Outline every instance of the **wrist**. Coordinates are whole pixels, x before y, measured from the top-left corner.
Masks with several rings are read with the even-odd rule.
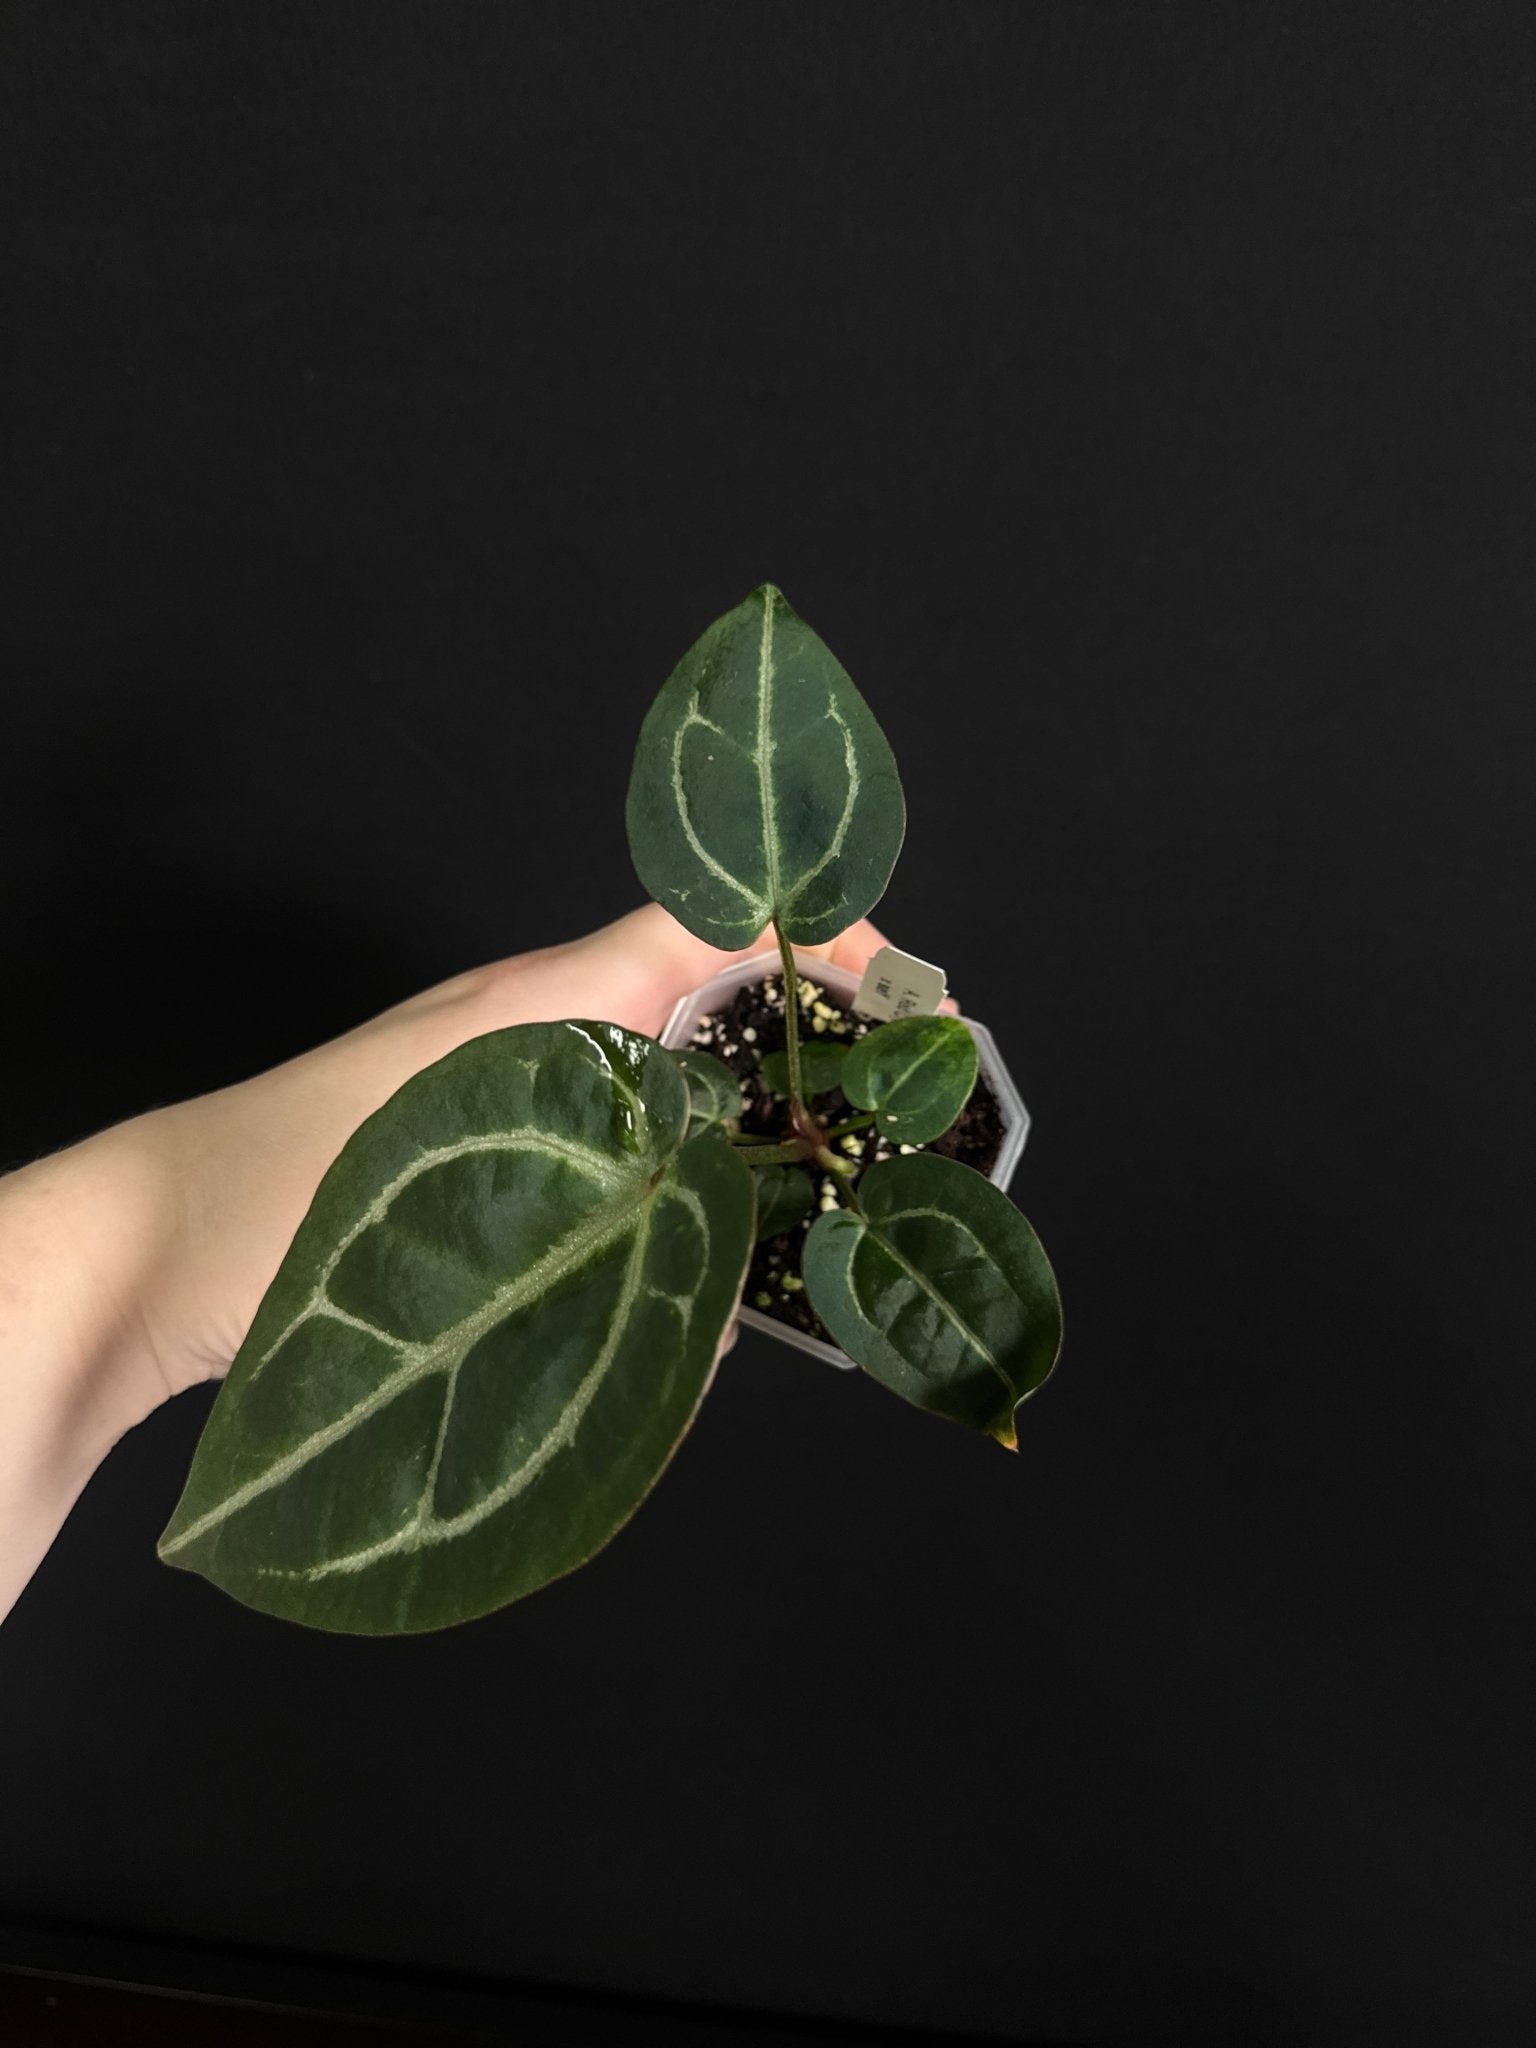
[[[0,1310],[8,1356],[26,1361],[26,1381],[39,1408],[58,1420],[62,1440],[79,1447],[93,1467],[120,1436],[176,1390],[161,1370],[143,1307],[147,1287],[167,1236],[166,1176],[148,1133],[154,1119],[146,1115],[0,1179]]]
[[[0,1179],[0,1617],[8,1609],[50,1546],[73,1503],[113,1444],[169,1392],[135,1328],[139,1291],[151,1260],[160,1204],[156,1180],[133,1138],[114,1132]]]

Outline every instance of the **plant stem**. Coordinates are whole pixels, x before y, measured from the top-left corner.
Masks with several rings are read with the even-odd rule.
[[[776,920],[774,926],[783,970],[787,1040],[786,1047],[792,1109],[797,1112],[804,1111],[801,1087],[798,1004],[798,972],[791,947]]]
[[[829,1141],[847,1135],[871,1125],[875,1120],[875,1112],[868,1112],[826,1129],[825,1135]]]
[[[779,1144],[759,1144],[748,1146],[737,1146],[734,1155],[749,1165],[760,1165],[806,1163],[806,1149],[798,1140]]]

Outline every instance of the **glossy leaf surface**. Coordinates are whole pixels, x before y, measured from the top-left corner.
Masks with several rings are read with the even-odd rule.
[[[843,1068],[851,1050],[846,1043],[835,1043],[813,1038],[800,1045],[801,1082],[807,1097],[831,1091],[841,1085]],[[788,1097],[790,1087],[787,1050],[780,1049],[764,1056],[760,1068],[763,1085],[773,1094]]]
[[[811,1303],[846,1354],[885,1386],[919,1407],[985,1432],[1009,1448],[1016,1448],[1015,1408],[1047,1378],[1059,1352],[1062,1328],[1060,1300],[1047,1256],[1027,1221],[999,1190],[972,1169],[939,1155],[913,1154],[875,1164],[857,1182],[863,1217],[844,1209],[821,1214],[808,1235],[802,1270]]]
[[[690,1048],[674,1055],[687,1084],[689,1101],[688,1137],[692,1138],[715,1126],[735,1122],[741,1116],[742,1098],[740,1085],[736,1077],[724,1063],[706,1052]]]
[[[868,706],[836,658],[771,585],[764,585],[707,629],[665,682],[643,724],[629,787],[627,821],[632,857],[643,886],[693,933],[724,949],[747,947],[775,920],[789,940],[806,945],[830,940],[867,912],[883,894],[903,838],[905,810],[893,755]]]
[[[744,1275],[752,1228],[751,1176],[714,1132],[683,1145],[689,1097],[676,1061],[652,1041],[601,1023],[519,1025],[473,1040],[412,1079],[358,1130],[325,1176],[210,1415],[184,1494],[160,1543],[165,1561],[199,1571],[246,1604],[320,1628],[369,1634],[435,1629],[497,1608],[579,1565],[612,1537],[647,1493],[694,1416]]]
[[[760,1242],[791,1229],[803,1219],[815,1201],[815,1188],[808,1169],[793,1165],[779,1165],[752,1169],[757,1195],[756,1240]]]
[[[902,1019],[876,1027],[852,1047],[841,1082],[849,1102],[876,1112],[877,1128],[890,1139],[921,1145],[941,1136],[951,1128],[974,1088],[979,1064],[975,1041],[966,1025],[955,1016],[933,1015]]]

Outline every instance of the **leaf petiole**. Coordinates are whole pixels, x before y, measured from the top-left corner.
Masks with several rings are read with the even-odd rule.
[[[875,1120],[875,1113],[870,1111],[828,1128],[825,1134],[828,1140],[839,1138],[869,1127]]]
[[[750,1166],[763,1166],[806,1162],[806,1151],[804,1145],[797,1141],[778,1144],[765,1144],[737,1145],[734,1155]]]
[[[780,925],[775,920],[774,928],[781,959],[785,997],[786,1049],[792,1109],[798,1117],[804,1110],[802,1087],[799,1038],[799,976],[792,949]]]

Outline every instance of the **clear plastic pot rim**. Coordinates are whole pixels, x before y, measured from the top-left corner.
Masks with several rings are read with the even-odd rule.
[[[1028,1136],[1030,1117],[989,1030],[972,1017],[961,1018],[976,1040],[979,1064],[998,1102],[1003,1133],[999,1154],[989,1178],[1001,1190],[1006,1192]],[[691,1044],[697,1023],[726,1005],[741,987],[782,973],[777,951],[764,953],[722,971],[676,1004],[659,1041],[669,1049],[684,1050]],[[743,1304],[737,1310],[738,1321],[841,1369],[853,1369],[853,1362],[837,1347]],[[824,987],[850,1007],[862,979],[858,974],[815,958],[795,957],[802,977]]]

